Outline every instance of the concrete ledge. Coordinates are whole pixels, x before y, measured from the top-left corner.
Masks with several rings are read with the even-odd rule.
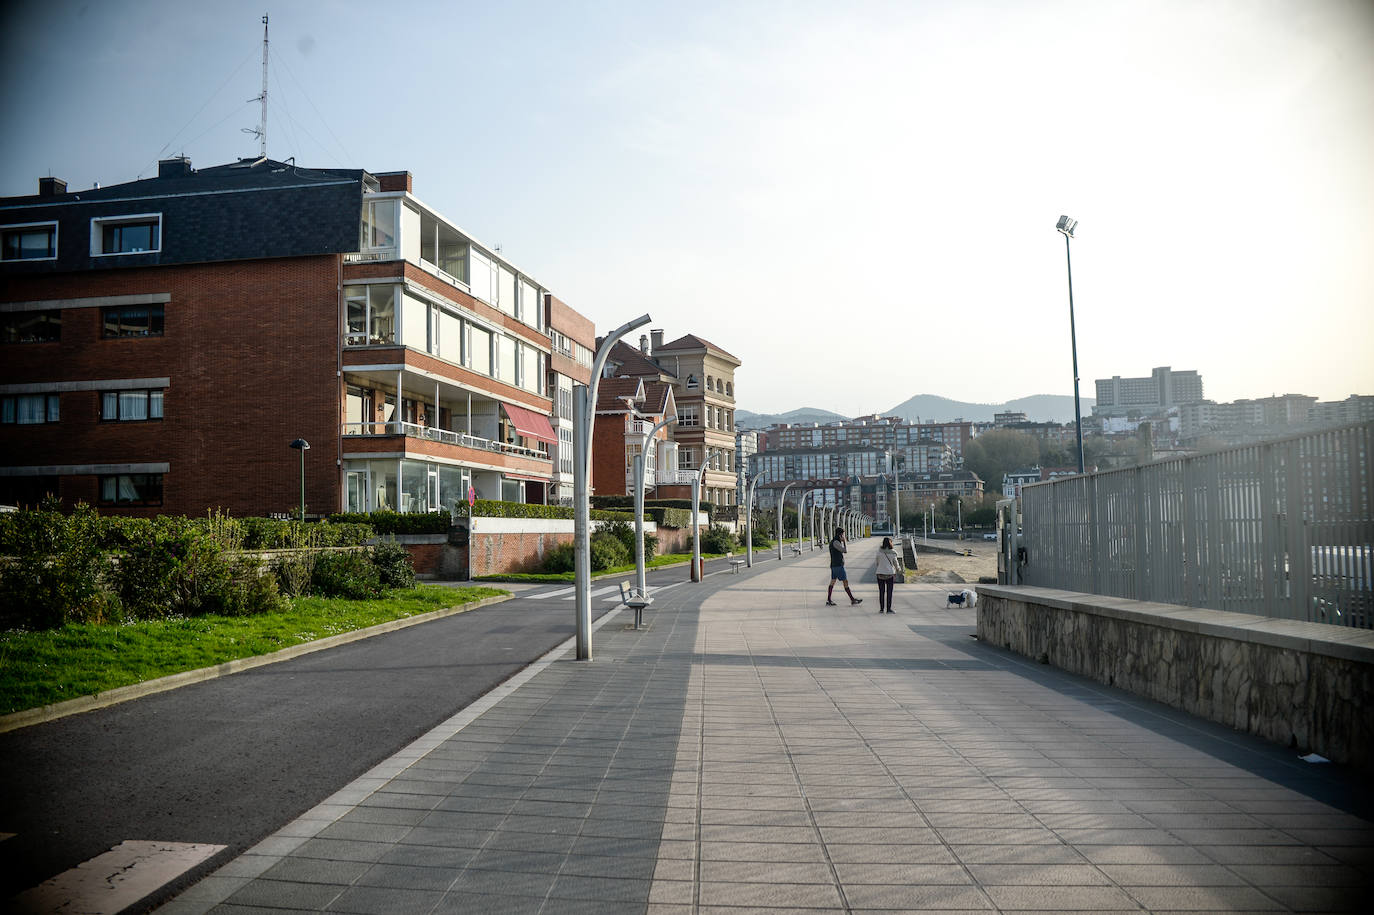
[[[981,640],[1274,741],[1318,753],[1330,759],[1374,769],[1374,632],[1314,623],[1041,588],[979,585],[978,635]]]
[[[328,637],[288,647],[268,654],[233,660],[209,667],[179,673],[53,704],[0,716],[0,733],[58,719],[254,668],[292,659],[307,654],[439,619],[511,599],[512,594],[487,598]]]

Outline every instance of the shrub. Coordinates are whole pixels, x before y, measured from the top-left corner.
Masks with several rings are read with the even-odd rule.
[[[547,573],[561,573],[574,571],[575,563],[575,547],[572,542],[558,544],[546,552],[541,569]]]
[[[285,608],[286,601],[279,589],[277,576],[263,570],[258,563],[240,565],[226,587],[217,597],[215,612],[227,616],[245,616],[277,611]]]
[[[735,536],[725,526],[712,524],[701,535],[701,546],[702,552],[720,554],[732,552],[737,543]]]
[[[316,561],[311,580],[312,592],[327,597],[341,597],[355,599],[371,599],[381,594],[380,573],[366,551],[356,550],[321,553]]]
[[[625,565],[632,561],[632,554],[627,551],[619,539],[614,536],[599,532],[590,538],[590,567],[592,571],[603,571],[609,568]]]
[[[0,571],[0,623],[7,628],[47,629],[60,627],[68,622],[105,622],[119,617],[118,602],[104,589],[107,561],[99,541],[100,519],[93,509],[82,503],[68,516],[56,511],[56,502],[47,502],[41,511],[6,513],[3,543],[13,557]]]
[[[440,534],[447,533],[452,524],[452,517],[447,510],[425,513],[400,513],[392,511],[379,511],[368,513],[346,513],[330,515],[326,523],[336,526],[347,524],[369,525],[377,535],[432,534]]]
[[[275,560],[274,571],[280,593],[292,598],[303,596],[309,592],[318,553],[305,551],[279,557]]]
[[[416,579],[410,554],[405,547],[392,539],[380,541],[371,550],[371,559],[378,571],[380,583],[383,588],[411,588],[415,586]]]

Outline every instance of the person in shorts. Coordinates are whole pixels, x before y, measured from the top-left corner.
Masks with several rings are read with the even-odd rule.
[[[829,545],[830,554],[831,576],[826,602],[826,606],[837,606],[833,600],[833,591],[836,581],[842,582],[845,592],[849,596],[852,606],[861,603],[862,599],[855,598],[850,589],[844,564],[847,546],[845,533],[843,527],[836,527],[834,536]]]

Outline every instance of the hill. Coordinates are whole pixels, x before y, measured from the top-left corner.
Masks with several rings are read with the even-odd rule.
[[[943,422],[962,420],[977,422],[991,422],[996,412],[1023,412],[1031,422],[1073,422],[1073,398],[1069,395],[1035,395],[1014,399],[1001,404],[981,404],[958,401],[934,395],[922,394],[914,396],[886,411],[883,415],[902,417],[908,421]],[[737,427],[760,430],[777,423],[828,423],[851,418],[818,408],[800,408],[785,413],[773,414],[758,414],[742,409],[736,410],[735,419]],[[1082,398],[1082,411],[1085,416],[1090,414],[1094,399]]]

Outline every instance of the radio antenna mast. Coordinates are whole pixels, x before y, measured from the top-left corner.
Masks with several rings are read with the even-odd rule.
[[[261,20],[264,26],[262,61],[262,87],[260,96],[249,101],[260,101],[260,122],[257,128],[242,128],[242,132],[254,135],[259,141],[259,155],[258,162],[264,161],[266,156],[267,103],[268,95],[268,55],[269,47],[268,28],[269,16],[265,13]]]

